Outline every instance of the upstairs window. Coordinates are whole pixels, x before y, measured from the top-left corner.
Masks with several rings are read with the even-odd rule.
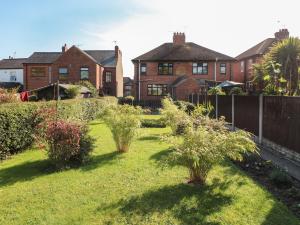
[[[81,80],[85,80],[89,79],[89,68],[87,67],[81,67],[80,70],[80,78]]]
[[[244,61],[241,61],[240,64],[240,70],[242,74],[244,71]]]
[[[112,82],[112,72],[106,72],[105,75],[105,82],[109,83]]]
[[[193,74],[196,75],[207,75],[208,73],[208,63],[206,62],[203,62],[199,63],[193,63]]]
[[[148,84],[148,96],[163,96],[167,95],[167,84]]]
[[[220,63],[220,74],[225,75],[226,73],[226,63]]]
[[[61,80],[67,79],[68,75],[68,68],[64,67],[63,68],[59,68],[59,79],[63,79]]]
[[[173,64],[171,63],[159,63],[158,66],[158,71],[159,75],[172,75],[173,73]]]
[[[32,67],[31,70],[31,76],[36,77],[41,77],[46,76],[46,67]]]
[[[141,63],[140,68],[140,74],[142,75],[146,75],[147,71],[147,64],[145,63]]]

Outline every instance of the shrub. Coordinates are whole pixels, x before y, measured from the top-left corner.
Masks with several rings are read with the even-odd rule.
[[[37,113],[37,106],[33,104],[21,103],[23,104],[6,104],[1,107],[0,108],[0,160],[4,159],[10,155],[21,151],[31,145],[34,139],[33,133],[40,119]]]
[[[82,86],[83,86],[90,90],[91,92],[91,97],[95,97],[93,98],[99,97],[99,93],[95,86],[89,81],[87,80],[82,80],[78,82],[75,84]]]
[[[225,92],[219,87],[212,87],[214,88],[210,88],[208,91],[208,95],[225,95]]]
[[[48,122],[45,132],[45,141],[48,145],[47,150],[48,155],[50,159],[55,165],[57,168],[61,169],[74,164],[74,163],[79,164],[83,163],[87,158],[92,149],[92,139],[87,134],[88,131],[86,126],[81,124],[65,121],[60,120],[56,121],[52,121]]]
[[[187,127],[191,125],[191,122],[188,117],[187,113],[185,113],[185,111],[180,109],[173,103],[172,99],[168,98],[164,98],[162,101],[163,108],[161,109],[161,113],[163,117],[163,120],[166,125],[171,127],[172,132],[174,135],[179,134],[181,134],[186,128]]]
[[[166,126],[166,125],[162,119],[143,119],[141,123],[141,126],[144,128],[165,128]]]
[[[290,187],[292,184],[292,180],[290,176],[285,172],[281,170],[277,169],[276,169],[272,171],[270,175],[270,179],[276,186],[280,188],[285,187]]]
[[[184,111],[189,114],[195,109],[195,105],[189,102],[181,101],[175,101],[174,103],[180,110]]]
[[[213,123],[219,123],[218,129],[210,125],[210,123],[202,124],[197,127],[189,127],[182,135],[183,140],[173,141],[172,142],[174,146],[174,150],[170,157],[171,163],[179,164],[188,168],[190,176],[190,182],[202,184],[206,181],[207,175],[213,165],[217,164],[223,161],[227,158],[230,158],[236,160],[242,160],[242,155],[246,152],[256,152],[256,145],[251,139],[251,134],[241,130],[234,132],[230,132],[222,121],[215,121],[206,117],[205,118]]]
[[[80,89],[79,86],[72,85],[72,86],[65,90],[66,94],[68,99],[72,99],[77,97],[79,93]]]
[[[104,115],[104,120],[107,125],[110,129],[113,135],[114,140],[118,151],[121,152],[127,152],[134,137],[137,133],[137,131],[141,124],[139,115],[142,113],[142,109],[139,107],[134,107],[126,104],[122,105],[113,106],[109,107]]]
[[[243,89],[239,87],[235,87],[231,89],[229,93],[229,95],[246,95],[246,93],[242,90]]]
[[[8,89],[10,90],[0,88],[0,104],[3,103],[10,103],[17,102],[19,99],[17,95],[18,88],[12,89]]]

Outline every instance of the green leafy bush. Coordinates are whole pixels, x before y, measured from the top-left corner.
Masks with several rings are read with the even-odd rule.
[[[54,120],[47,123],[45,131],[45,139],[44,139],[47,144],[47,152],[50,160],[54,163],[57,168],[61,169],[65,168],[74,164],[74,163],[79,164],[83,163],[88,157],[92,149],[92,140],[90,136],[88,136],[88,128],[84,125],[72,122],[59,120],[57,121]]]
[[[141,126],[144,128],[165,128],[166,126],[166,125],[162,119],[143,119],[141,123]]]
[[[174,101],[174,103],[179,109],[184,111],[188,113],[189,114],[195,109],[195,105],[189,102],[183,101]]]
[[[212,87],[214,88],[210,88],[208,91],[208,95],[225,95],[226,93],[219,87]]]
[[[290,187],[292,183],[292,180],[290,176],[285,172],[281,170],[277,169],[276,169],[272,171],[270,175],[270,179],[276,186],[280,188],[285,187]]]
[[[72,86],[66,89],[65,91],[68,99],[72,99],[77,97],[79,95],[80,87],[75,85],[72,85]]]
[[[246,94],[242,89],[241,87],[235,87],[231,89],[229,93],[229,95],[246,95]]]
[[[92,97],[94,98],[99,97],[99,93],[95,86],[89,81],[87,80],[82,80],[78,82],[75,84],[82,86],[83,86],[90,90],[91,94],[91,98]]]
[[[108,107],[104,116],[104,120],[107,125],[110,129],[113,135],[114,140],[118,151],[121,152],[127,152],[133,139],[137,133],[137,131],[141,124],[139,115],[142,113],[142,109],[139,107],[134,107],[126,104],[124,105],[120,105]]]

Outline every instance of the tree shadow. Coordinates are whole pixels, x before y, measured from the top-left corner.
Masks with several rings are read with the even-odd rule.
[[[0,187],[11,185],[18,182],[22,182],[31,180],[37,177],[43,176],[49,174],[50,174],[56,171],[54,165],[53,167],[49,160],[37,160],[39,161],[25,162],[21,164],[6,168],[0,170]]]
[[[151,141],[160,140],[160,139],[159,135],[151,135],[149,136],[144,136],[139,138],[138,140],[143,141]]]
[[[184,184],[166,186],[157,190],[152,190],[147,192],[140,196],[134,197],[128,200],[122,200],[113,206],[111,205],[107,207],[100,207],[96,210],[105,210],[116,207],[120,207],[120,212],[128,219],[130,223],[136,223],[138,218],[142,221],[144,217],[148,217],[154,214],[167,212],[170,213],[183,224],[219,225],[219,222],[209,221],[209,216],[221,210],[221,208],[226,206],[232,203],[232,197],[229,195],[225,195],[220,189],[225,189],[231,184],[227,183],[219,183],[216,179],[211,185],[199,186]]]
[[[110,164],[113,164],[117,158],[121,157],[119,152],[115,151],[113,152],[112,152],[95,156],[92,156],[89,162],[85,165],[81,167],[82,172],[83,171],[87,171],[92,170],[99,167]]]

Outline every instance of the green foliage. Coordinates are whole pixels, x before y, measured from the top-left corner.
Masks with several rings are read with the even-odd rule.
[[[107,108],[103,118],[105,122],[110,129],[113,135],[114,140],[117,148],[117,151],[122,152],[128,152],[130,145],[137,133],[138,129],[141,125],[140,119],[139,115],[142,114],[142,109],[139,107],[134,107],[126,104],[124,105],[120,105],[112,106]]]
[[[214,108],[210,102],[206,103],[208,104],[198,104],[195,108],[191,114],[192,116],[192,117],[196,118],[194,117],[208,116],[213,112]]]
[[[292,183],[292,180],[290,176],[285,172],[281,170],[277,169],[276,169],[272,171],[270,175],[270,179],[277,187],[281,188],[286,187],[290,187]]]
[[[91,93],[91,97],[95,98],[98,97],[99,97],[99,93],[95,86],[89,81],[87,80],[82,80],[78,82],[75,84],[82,86],[83,86],[89,89]]]
[[[208,95],[226,95],[226,93],[219,87],[213,87],[208,90]]]
[[[175,135],[183,133],[186,127],[191,125],[187,113],[183,110],[185,109],[179,109],[170,98],[164,98],[162,101],[162,106],[161,113],[163,117],[164,123],[168,126],[170,126],[173,134]]]
[[[146,128],[165,128],[166,126],[166,125],[162,119],[143,119],[141,122],[141,127]]]
[[[246,95],[246,94],[242,89],[241,87],[235,87],[231,89],[229,93],[229,95]]]
[[[77,97],[79,95],[80,87],[76,85],[72,85],[72,86],[66,89],[65,91],[67,95],[68,100],[69,99],[73,99]]]
[[[179,109],[183,111],[184,111],[189,114],[195,109],[195,105],[189,102],[183,101],[174,101],[174,103],[178,108]]]

